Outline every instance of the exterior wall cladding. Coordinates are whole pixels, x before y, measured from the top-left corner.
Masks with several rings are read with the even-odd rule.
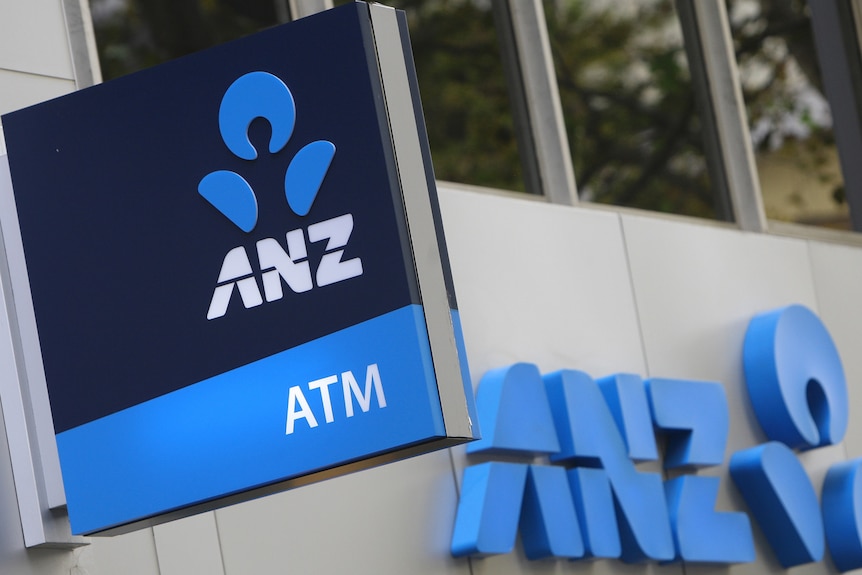
[[[766,441],[747,400],[742,371],[742,342],[748,322],[755,313],[794,303],[804,304],[820,315],[839,347],[850,388],[850,425],[843,443],[799,455],[818,492],[830,464],[862,455],[862,357],[854,348],[862,338],[862,248],[820,241],[742,232],[734,226],[627,211],[552,205],[526,197],[486,193],[441,183],[440,198],[474,385],[487,370],[521,361],[536,363],[543,372],[572,367],[599,376],[617,372],[722,382],[730,405],[731,429],[726,455]],[[287,573],[514,573],[655,573],[708,572],[710,566],[646,564],[635,568],[610,559],[592,562],[528,561],[519,545],[509,554],[479,559],[454,559],[449,550],[463,468],[472,463],[462,448],[438,452],[114,538],[92,539],[89,545],[71,550],[24,548],[6,433],[0,433],[0,573],[16,575],[145,575]],[[70,92],[76,87],[75,65],[66,25],[67,9],[59,0],[7,0],[0,4],[0,113]],[[726,567],[732,575],[784,571],[755,526],[756,562]],[[745,504],[731,483],[726,464],[700,471],[721,477],[718,509],[743,511]],[[828,558],[803,567],[808,574],[838,572]]]

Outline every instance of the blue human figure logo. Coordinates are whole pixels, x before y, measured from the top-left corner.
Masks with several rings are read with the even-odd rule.
[[[267,72],[255,71],[241,76],[228,87],[221,101],[218,120],[221,137],[230,152],[242,160],[253,161],[259,157],[248,136],[249,127],[255,119],[262,118],[269,122],[272,131],[267,151],[273,155],[284,149],[293,133],[296,119],[296,105],[290,89],[276,76]],[[332,162],[336,149],[332,141],[318,140],[305,145],[297,152],[287,167],[284,179],[285,197],[290,208],[297,215],[306,216],[310,211]],[[203,177],[198,186],[198,193],[242,231],[249,233],[255,228],[258,218],[258,204],[256,195],[248,181],[239,174],[228,170],[216,170]]]

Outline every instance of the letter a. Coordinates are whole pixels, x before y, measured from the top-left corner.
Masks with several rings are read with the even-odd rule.
[[[224,259],[218,280],[218,285],[215,289],[207,315],[208,320],[216,319],[225,315],[233,292],[234,285],[238,287],[245,309],[261,305],[263,301],[256,281],[252,275],[252,269],[245,249],[240,245],[228,252]]]

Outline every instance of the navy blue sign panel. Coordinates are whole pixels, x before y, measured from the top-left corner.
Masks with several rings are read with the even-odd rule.
[[[394,145],[377,46],[385,33],[400,40],[388,50],[404,51],[408,69],[412,64],[403,16],[389,18],[396,26],[373,25],[375,9],[359,2],[2,117],[16,204],[73,532],[92,533],[156,518],[161,515],[411,446],[454,442],[439,385],[442,352],[435,351],[425,285],[421,287],[405,213],[410,210],[398,171],[406,169]],[[445,294],[447,323],[464,359],[454,301]],[[433,179],[425,145],[419,163],[433,196]],[[467,418],[466,369],[460,369],[457,384]],[[419,100],[412,70],[400,70],[415,102]],[[444,256],[440,263],[446,292],[453,293]],[[428,216],[440,227],[435,197]],[[416,131],[424,145],[424,127],[418,114]],[[441,236],[421,239],[442,246]]]

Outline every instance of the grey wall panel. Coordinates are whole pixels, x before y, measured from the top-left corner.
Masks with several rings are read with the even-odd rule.
[[[9,1],[0,2],[0,68],[66,79],[74,79],[62,2],[58,0],[43,0]]]
[[[216,512],[226,575],[243,575],[259,573],[347,573],[358,575],[401,574],[468,574],[467,561],[453,559],[448,550],[454,518],[456,499],[455,484],[448,452],[440,451],[220,510]]]
[[[8,112],[71,92],[76,86],[66,27],[63,3],[59,0],[30,0],[25,2],[7,1],[0,2],[0,115]],[[0,125],[0,155],[6,154],[6,146],[3,137],[2,125]]]
[[[109,538],[93,538],[90,545],[81,549],[79,563],[82,572],[74,575],[160,575],[153,532],[151,528]]]
[[[75,89],[75,84],[73,80],[62,79],[0,69],[0,114],[2,114],[69,93]]]
[[[581,369],[596,377],[618,372],[646,373],[619,216],[614,213],[590,209],[559,207],[535,201],[473,193],[446,187],[440,190],[443,218],[474,387],[486,370],[522,361],[538,364],[543,373],[564,368]],[[558,573],[579,573],[604,574],[633,572],[634,568],[617,561],[580,562],[527,560],[519,544],[512,553],[472,560],[473,574]],[[459,481],[465,467],[484,458],[467,456],[463,447],[452,450]],[[662,573],[669,575],[682,572],[679,566],[637,566],[639,574]],[[642,469],[657,470],[656,464],[648,464]]]
[[[732,412],[738,415],[738,426],[750,427],[753,421],[746,417],[750,413],[742,379],[742,342],[749,321],[754,314],[791,303],[805,304],[816,311],[817,303],[810,273],[807,249],[804,241],[739,232],[735,230],[655,218],[626,215],[623,221],[650,376],[694,378],[718,381],[725,384]],[[744,444],[763,439],[758,430],[743,440]]]
[[[813,276],[815,284],[820,315],[835,341],[842,359],[848,386],[850,402],[850,419],[847,434],[844,442],[849,458],[862,457],[862,354],[859,349],[862,344],[862,248],[810,241],[809,246]]]
[[[167,523],[153,528],[160,575],[184,575],[192,573],[196,575],[224,575],[217,528],[214,513],[210,512]]]
[[[442,214],[473,380],[477,382],[485,371],[520,361],[536,363],[542,371],[576,367],[597,376],[616,371],[644,372],[644,366],[618,215],[603,211],[555,206],[546,203],[445,188],[440,189]]]
[[[800,303],[818,311],[806,241],[744,233],[735,230],[638,216],[622,216],[650,376],[710,380],[722,383],[727,393],[731,422],[726,458],[736,451],[767,441],[749,405],[742,369],[742,343],[749,320],[756,313],[793,303]],[[721,569],[734,575],[783,572],[756,524],[754,528],[757,556],[756,562]],[[807,453],[801,458],[818,493],[826,470],[832,463],[844,460],[844,447],[840,445]],[[722,481],[717,508],[724,510],[743,510],[745,505],[729,478],[726,465],[703,470],[699,473],[720,476]],[[804,573],[828,573],[832,568],[825,561],[795,568]],[[713,567],[687,565],[686,573],[696,575],[713,571]]]

